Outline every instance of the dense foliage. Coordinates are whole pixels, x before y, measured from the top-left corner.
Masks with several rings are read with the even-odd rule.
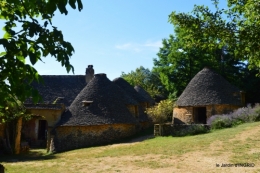
[[[25,62],[25,60],[28,56],[32,65],[36,64],[39,61],[43,61],[42,58],[50,55],[54,57],[61,65],[66,67],[67,73],[71,70],[74,71],[73,66],[71,65],[69,60],[74,50],[71,44],[63,39],[62,31],[53,25],[52,20],[54,13],[57,9],[63,14],[68,14],[67,5],[68,4],[74,9],[78,8],[79,12],[83,8],[81,0],[61,0],[54,0],[50,1],[42,0],[33,1],[27,0],[2,0],[0,3],[0,18],[6,22],[3,28],[5,34],[0,40],[0,45],[3,52],[0,53],[0,109],[6,109],[5,106],[6,102],[15,102],[15,97],[22,102],[27,98],[32,96],[35,103],[39,100],[38,92],[29,85],[33,80],[40,82],[41,80],[40,76],[36,70],[30,65]]]
[[[211,10],[205,6],[195,6],[191,13],[179,13],[173,12],[170,16],[170,22],[176,26],[183,28],[187,31],[187,35],[185,37],[188,47],[194,47],[199,48],[203,50],[212,50],[221,49],[222,47],[226,47],[227,51],[233,55],[236,58],[242,61],[247,60],[250,69],[255,69],[260,70],[260,59],[259,61],[260,50],[259,49],[260,43],[257,41],[260,35],[259,29],[260,27],[260,22],[259,17],[260,13],[259,8],[260,8],[260,4],[258,0],[227,0],[227,4],[228,8],[224,9],[219,8],[219,0],[211,0],[215,5],[215,9]]]
[[[170,35],[169,39],[163,39],[162,43],[163,45],[160,49],[157,55],[159,57],[154,59],[154,66],[153,70],[158,73],[159,73],[161,81],[165,86],[165,87],[170,94],[169,97],[175,99],[181,94],[191,79],[201,70],[206,66],[211,67],[225,78],[236,86],[240,86],[242,83],[241,78],[244,74],[245,64],[231,56],[225,49],[224,46],[222,49],[208,50],[195,47],[187,47],[187,41],[185,38],[187,34],[186,30],[175,25],[175,36]],[[201,33],[201,39],[207,40]]]
[[[157,105],[153,107],[147,109],[147,113],[152,119],[154,123],[160,123],[171,122],[172,116],[173,104],[175,103],[171,100],[170,99],[166,100],[163,100]]]
[[[157,96],[155,95],[165,94],[165,90],[161,82],[158,74],[154,72],[149,70],[148,68],[144,68],[143,66],[138,67],[140,68],[136,68],[136,70],[126,74],[126,73],[123,72],[121,76],[122,77],[129,83],[133,86],[139,85],[140,86],[145,90],[153,97]]]
[[[158,57],[154,59],[154,66],[153,70],[159,74],[162,83],[169,93],[169,98],[177,99],[185,88],[190,80],[201,70],[206,66],[210,67],[220,74],[232,84],[246,92],[246,103],[255,103],[260,102],[260,93],[259,89],[260,83],[260,77],[257,77],[260,71],[260,61],[259,56],[260,52],[258,39],[260,31],[259,28],[260,23],[259,18],[259,2],[255,0],[242,1],[228,0],[227,9],[219,9],[219,0],[211,0],[216,7],[211,10],[205,6],[195,6],[192,12],[186,13],[182,13],[172,12],[169,18],[169,22],[173,24],[175,33],[162,41],[163,46],[160,49],[157,55]]]

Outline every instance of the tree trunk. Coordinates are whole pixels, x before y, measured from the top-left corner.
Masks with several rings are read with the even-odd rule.
[[[6,128],[6,143],[9,151],[7,152],[11,152],[9,153],[13,154],[12,148],[10,143],[10,139],[9,136],[10,138],[9,133],[9,125],[7,125]]]
[[[14,142],[15,140],[14,148],[15,154],[20,154],[21,138],[22,121],[22,120],[21,116],[17,121],[16,125],[15,134],[15,138]]]

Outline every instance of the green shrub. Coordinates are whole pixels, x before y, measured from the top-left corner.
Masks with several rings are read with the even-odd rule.
[[[205,126],[203,125],[195,125],[197,126],[192,126],[190,133],[190,135],[194,135],[206,133],[210,130]]]
[[[228,117],[224,115],[215,115],[215,119],[213,121],[212,119],[211,125],[211,129],[218,129],[227,128],[232,126],[232,120]]]
[[[173,101],[168,99],[169,100],[162,100],[158,105],[147,109],[146,112],[152,119],[154,123],[163,123],[169,121],[171,121],[173,108]]]
[[[258,104],[257,104],[254,109],[255,111],[255,121],[260,121],[260,105]]]
[[[175,125],[175,127],[171,132],[172,136],[187,136],[201,134],[208,133],[209,131],[209,126],[200,124],[192,124],[190,125]]]

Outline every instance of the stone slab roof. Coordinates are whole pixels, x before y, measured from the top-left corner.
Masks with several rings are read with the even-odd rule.
[[[118,77],[120,78],[115,78],[112,82],[119,86],[121,88],[130,96],[135,100],[140,103],[141,102],[147,102],[147,100],[136,91],[133,86],[131,86],[128,82],[123,79],[124,78]]]
[[[187,86],[181,95],[178,99],[176,103],[177,106],[200,106],[218,104],[220,104],[241,105],[240,94],[240,92],[238,88],[232,85],[221,76],[212,70],[208,68],[204,68],[204,69],[197,73]]]
[[[146,114],[144,108],[143,110],[142,106],[139,105],[138,108],[139,114],[138,121],[141,122],[147,122],[151,121],[152,123],[152,119]]]
[[[146,102],[148,102],[152,105],[156,104],[155,103],[154,99],[151,97],[149,93],[140,86],[135,86],[134,89],[148,101]]]
[[[85,75],[42,75],[43,81],[44,79],[44,84],[38,84],[37,82],[33,82],[32,85],[34,88],[38,90],[43,99],[43,103],[46,104],[50,104],[55,103],[55,99],[57,104],[58,103],[64,103],[66,107],[70,106],[70,105],[76,97],[80,92],[86,85],[85,79]],[[24,103],[31,103],[33,102],[29,99]]]

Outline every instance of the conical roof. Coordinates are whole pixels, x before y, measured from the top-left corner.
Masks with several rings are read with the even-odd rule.
[[[199,106],[217,104],[241,105],[239,90],[239,89],[235,87],[228,82],[223,77],[212,70],[206,67],[195,75],[194,77],[189,83],[181,95],[178,99],[176,103],[177,106]]]
[[[138,123],[128,110],[125,104],[127,101],[124,96],[122,90],[116,85],[111,82],[106,76],[106,74],[96,74],[92,80],[88,84],[78,95],[72,103],[68,110],[64,113],[60,122],[60,126],[77,126],[92,125],[115,124],[122,123],[129,124],[133,124]],[[83,101],[94,101],[88,106],[84,106]]]
[[[140,86],[138,85],[139,86],[135,86],[134,89],[148,101],[146,102],[148,102],[152,105],[156,104],[155,103],[154,99],[151,97],[149,93]]]
[[[128,82],[123,79],[124,78],[118,77],[120,78],[115,78],[112,82],[119,86],[121,88],[129,95],[135,100],[139,102],[139,103],[142,102],[146,102],[146,99],[142,96],[135,90],[133,86],[131,86]]]

